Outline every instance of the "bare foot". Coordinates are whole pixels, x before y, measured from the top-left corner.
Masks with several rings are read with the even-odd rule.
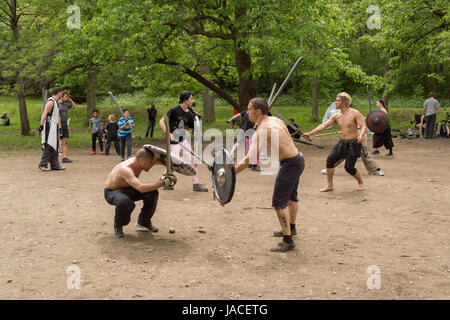
[[[357,190],[360,191],[364,191],[365,189],[363,184],[358,184]]]
[[[327,186],[321,189],[320,192],[324,192],[333,191],[333,187],[331,185],[331,187],[327,185]]]

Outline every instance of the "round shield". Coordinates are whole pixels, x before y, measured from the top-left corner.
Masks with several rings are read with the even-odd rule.
[[[380,133],[384,132],[387,128],[389,123],[389,119],[388,114],[383,111],[379,110],[375,110],[368,113],[366,120],[367,127],[373,132],[376,133]]]
[[[332,115],[333,115],[340,112],[340,110],[338,109],[336,109],[336,105],[334,101],[328,108],[325,113],[323,118],[322,123],[324,123],[330,119]],[[333,125],[325,129],[329,129],[333,128],[334,124]]]
[[[214,189],[215,196],[219,202],[225,204],[231,201],[234,193],[236,178],[236,174],[233,159],[230,154],[226,149],[218,149],[214,155],[214,163],[212,167],[212,181]]]
[[[181,158],[171,153],[170,152],[171,162],[171,169],[174,171],[187,176],[193,176],[196,174],[195,170],[191,165]],[[161,162],[165,165],[166,163],[167,154],[166,150],[150,144],[147,144],[142,147],[152,151],[155,155],[155,156],[159,158]]]

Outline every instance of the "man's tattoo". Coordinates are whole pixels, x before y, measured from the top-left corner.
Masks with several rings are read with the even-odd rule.
[[[287,219],[283,216],[282,215],[281,219],[283,223],[286,228],[288,227],[286,220]]]

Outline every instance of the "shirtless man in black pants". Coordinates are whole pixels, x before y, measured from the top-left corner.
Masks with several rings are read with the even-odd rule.
[[[326,162],[327,172],[327,186],[319,190],[322,192],[333,191],[333,179],[335,164],[341,159],[345,159],[345,170],[353,177],[357,180],[358,184],[357,190],[360,191],[364,190],[364,185],[360,175],[355,166],[357,160],[360,156],[361,152],[361,147],[367,127],[361,113],[352,107],[351,98],[347,93],[343,92],[337,95],[336,100],[336,108],[341,110],[341,112],[333,115],[329,120],[307,133],[302,134],[304,138],[308,138],[313,135],[337,123],[341,129],[341,139],[332,150],[328,157]],[[358,135],[358,125],[361,129]]]
[[[295,227],[295,222],[298,209],[298,204],[297,191],[299,183],[299,179],[304,169],[305,164],[303,156],[294,144],[287,128],[283,121],[277,118],[268,115],[269,107],[266,101],[261,98],[254,98],[249,101],[247,112],[250,120],[257,125],[257,129],[252,137],[252,143],[248,153],[239,163],[235,169],[237,174],[248,168],[251,159],[256,159],[258,153],[264,144],[269,148],[273,149],[272,146],[278,151],[278,158],[280,162],[280,168],[275,183],[272,199],[272,204],[277,214],[282,231],[276,233],[276,236],[282,236],[283,240],[274,248],[270,250],[273,252],[286,252],[295,248],[295,244],[291,236],[296,234]]]

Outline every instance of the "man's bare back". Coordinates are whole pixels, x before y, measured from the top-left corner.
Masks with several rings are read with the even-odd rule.
[[[110,173],[107,179],[106,183],[105,188],[109,189],[114,190],[121,188],[126,188],[130,186],[128,182],[123,178],[128,170],[128,173],[132,172],[136,178],[139,178],[141,172],[134,172],[130,166],[136,159],[133,157],[116,165]]]

